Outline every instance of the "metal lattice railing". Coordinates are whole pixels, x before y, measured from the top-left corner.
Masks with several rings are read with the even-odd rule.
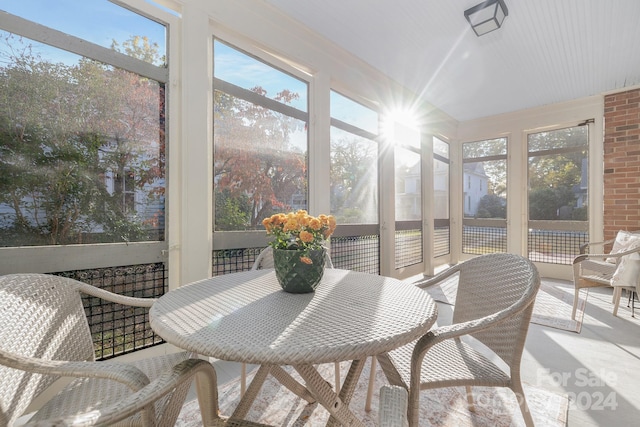
[[[331,257],[334,267],[344,269],[375,274],[379,274],[379,236],[374,235],[370,236],[363,236],[331,237]],[[249,270],[257,257],[264,247],[255,247],[253,248],[223,249],[213,251],[212,274],[217,275],[227,274]]]
[[[149,324],[148,313],[148,308],[126,306],[105,301],[99,298],[87,296],[83,296],[83,301],[93,340],[97,360],[103,360],[129,353],[144,348],[163,343],[162,339],[154,333]],[[162,262],[149,264],[58,272],[54,274],[75,279],[108,291],[122,295],[144,298],[156,298],[161,296],[168,290],[165,266]]]
[[[562,264],[569,265],[580,251],[580,246],[588,242],[588,233],[579,231],[541,230],[537,229],[533,229],[528,231],[528,248],[529,258],[534,261],[557,264]]]
[[[434,232],[434,257],[444,256],[450,253],[450,226],[443,226],[441,227],[435,227]]]
[[[361,235],[359,236],[344,236],[331,238],[331,255],[334,267],[344,269],[373,274],[379,274],[380,270],[380,240],[378,235]]]
[[[423,262],[423,254],[422,229],[413,229],[411,230],[399,230],[395,232],[395,268],[398,269]]]
[[[265,247],[254,247],[251,248],[213,250],[212,271],[212,275],[215,276],[250,270],[256,258]]]
[[[506,228],[496,227],[468,226],[466,224],[463,228],[462,240],[463,246],[462,253],[478,255],[493,253],[503,253],[507,252],[507,247]]]

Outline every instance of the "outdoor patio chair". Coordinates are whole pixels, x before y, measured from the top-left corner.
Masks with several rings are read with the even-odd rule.
[[[257,270],[269,268],[274,268],[273,248],[269,246],[262,250],[252,265],[251,270]],[[246,364],[241,364],[241,397],[246,390]],[[335,364],[335,383],[336,391],[339,391],[341,382],[340,377],[340,365],[337,361]],[[325,259],[325,268],[334,268],[329,251],[327,248]]]
[[[217,396],[215,371],[209,362],[192,358],[185,352],[169,354],[130,363],[95,361],[93,342],[80,293],[121,304],[140,307],[150,307],[156,299],[121,296],[72,279],[42,274],[13,274],[0,277],[0,426],[11,426],[41,393],[60,378],[67,377],[75,378],[28,419],[27,425],[144,425],[173,426],[195,376],[201,411],[206,425],[222,425],[217,413]]]
[[[470,411],[474,410],[471,386],[509,387],[515,394],[527,426],[533,426],[533,421],[527,405],[521,382],[520,369],[521,358],[537,291],[540,285],[540,279],[536,267],[528,259],[512,254],[490,254],[477,257],[452,267],[419,285],[423,288],[435,285],[458,273],[458,288],[453,314],[452,325],[440,326],[430,331],[413,344],[379,355],[377,359],[390,384],[408,389],[408,419],[411,426],[419,426],[419,399],[421,390],[445,387],[465,386]],[[506,364],[509,373],[504,372],[496,362],[496,357]]]
[[[614,275],[624,257],[640,253],[640,232],[628,232],[620,230],[615,239],[599,242],[590,242],[580,246],[580,254],[573,261],[574,300],[571,319],[575,320],[580,290],[585,288],[604,287],[611,287]],[[611,302],[614,304],[613,315],[617,316],[622,290],[634,291],[636,286],[615,286]],[[604,246],[613,244],[610,254],[604,252]],[[601,253],[588,253],[598,249]]]

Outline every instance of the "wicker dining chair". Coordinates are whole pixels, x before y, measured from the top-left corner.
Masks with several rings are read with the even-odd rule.
[[[0,426],[12,426],[38,396],[61,377],[75,378],[28,419],[26,425],[118,425],[173,426],[195,377],[204,425],[224,425],[217,412],[217,395],[215,371],[209,362],[189,357],[186,352],[168,354],[130,363],[95,361],[92,338],[81,297],[81,293],[120,304],[141,307],[150,307],[156,299],[121,296],[75,280],[52,275],[36,274],[13,274],[0,277]],[[233,425],[257,425],[234,421]]]
[[[416,342],[384,354],[378,355],[377,359],[390,384],[403,387],[408,390],[408,413],[409,425],[417,427],[419,418],[420,390],[465,385],[470,410],[474,411],[471,386],[485,386],[508,387],[515,393],[527,427],[534,424],[527,405],[521,382],[520,364],[536,294],[540,285],[540,280],[536,267],[528,260],[515,254],[490,254],[477,257],[452,267],[417,286],[424,288],[435,285],[458,273],[458,288],[453,314],[452,325],[440,326],[430,331]],[[486,354],[488,349],[508,366],[509,374],[505,372]],[[468,336],[485,345],[485,354],[478,347],[477,343],[469,343]]]
[[[580,254],[574,258],[572,265],[573,266],[574,298],[571,319],[575,320],[579,298],[580,290],[585,288],[604,287],[611,287],[613,277],[624,257],[637,256],[640,252],[640,245],[632,244],[627,246],[623,243],[619,248],[620,240],[628,239],[630,235],[640,235],[639,231],[630,232],[620,231],[615,239],[598,242],[590,242],[580,246]],[[613,315],[617,316],[621,295],[623,289],[631,293],[635,290],[635,286],[631,287],[624,286],[622,287],[616,286],[613,291],[612,302],[614,304]],[[614,244],[610,253],[605,253],[604,247]]]

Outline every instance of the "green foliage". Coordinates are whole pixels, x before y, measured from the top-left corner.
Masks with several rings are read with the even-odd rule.
[[[226,206],[217,206],[221,215],[215,217],[215,230],[241,230],[258,228],[262,220],[275,212],[290,208],[289,204],[295,194],[307,192],[307,178],[306,174],[307,162],[306,154],[291,141],[290,135],[304,124],[285,115],[220,91],[214,91],[214,183],[216,194],[225,193],[224,197]],[[289,105],[298,95],[285,90],[276,96],[277,101]],[[251,90],[261,96],[266,96],[266,91],[260,87],[256,87]],[[228,202],[232,198],[238,199],[233,202]]]
[[[559,218],[558,212],[562,207],[571,209],[575,204],[575,195],[570,189],[564,188],[557,189],[547,188],[538,188],[530,191],[529,196],[529,219],[534,220],[546,220],[569,219],[567,218]],[[570,215],[580,215],[579,213]]]
[[[341,209],[340,213],[336,214],[337,222],[341,224],[354,224],[361,223],[364,216],[364,214],[361,209],[356,207],[352,208],[347,208]]]
[[[153,88],[133,74],[84,58],[74,66],[44,60],[12,35],[5,39],[5,60],[0,69],[0,200],[6,212],[0,223],[3,246],[34,245],[50,245],[80,243],[148,240],[149,231],[142,221],[127,210],[121,190],[108,190],[104,179],[110,172],[123,175],[126,167],[137,177],[143,175],[142,169],[150,169],[149,161],[138,140],[157,138],[157,102],[149,108],[144,103],[153,98]],[[156,117],[155,128],[147,126],[148,117]],[[138,192],[144,183],[138,179]],[[147,184],[154,179],[147,175]],[[156,170],[156,178],[163,173]]]
[[[572,212],[572,220],[581,221],[587,221],[588,219],[588,210],[587,206],[585,206],[578,208],[574,208]]]
[[[533,154],[529,159],[529,185],[531,189],[529,199],[529,219],[548,220],[586,220],[586,209],[575,209],[577,196],[575,190],[581,183],[583,168],[586,162],[588,140],[587,136],[588,132],[587,126],[583,126],[538,133],[529,135],[529,151]]]
[[[116,40],[112,40],[111,49],[121,52],[138,59],[160,66],[166,66],[166,59],[164,56],[160,56],[159,51],[159,47],[157,43],[150,43],[148,37],[144,36],[133,36],[120,45]]]
[[[557,217],[557,209],[555,192],[550,188],[532,189],[529,194],[529,219],[534,220],[555,220]]]
[[[215,222],[217,231],[234,231],[248,228],[250,221],[250,214],[251,204],[247,195],[243,194],[232,196],[231,192],[228,188],[220,191],[217,187],[214,194],[215,200]]]
[[[506,201],[504,198],[491,194],[483,196],[479,202],[476,217],[479,218],[506,218]]]
[[[338,219],[339,223],[344,224],[371,223],[377,221],[368,207],[373,206],[377,207],[377,170],[375,166],[377,162],[377,144],[369,140],[333,130],[331,142],[331,164],[330,168],[331,190],[331,210]]]

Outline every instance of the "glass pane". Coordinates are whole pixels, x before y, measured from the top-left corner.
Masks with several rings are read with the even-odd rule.
[[[377,142],[370,140],[336,128],[331,127],[331,213],[336,217],[338,224],[378,224],[378,146]]]
[[[449,157],[449,144],[443,141],[436,137],[434,137],[433,140],[433,153],[440,156],[444,157],[448,159]]]
[[[528,247],[530,259],[541,262],[560,264],[571,264],[580,250],[580,245],[588,241],[588,125],[536,133],[528,135],[529,157],[528,161],[529,165],[528,175],[529,179],[529,222]]]
[[[433,208],[434,220],[434,231],[433,235],[434,243],[434,257],[441,256],[450,253],[450,178],[449,155],[449,144],[434,136],[433,141],[433,155],[434,203]]]
[[[496,161],[489,161],[469,163],[464,163],[464,213],[465,217],[479,218],[506,218],[506,160],[498,160]]]
[[[164,239],[164,86],[156,81],[98,62],[76,56],[73,64],[59,63],[56,49],[46,48],[38,43],[1,32],[0,56],[4,59],[0,65],[0,221],[1,246],[13,246],[159,240]]]
[[[395,178],[396,200],[395,205],[396,221],[422,220],[421,176],[420,159],[420,154],[401,147],[395,147]]]
[[[307,83],[296,78],[257,59],[227,45],[218,40],[214,40],[214,76],[219,79],[273,100],[292,106],[301,111],[308,112],[308,90]]]
[[[55,7],[50,0],[2,1],[1,9],[12,14],[83,39],[104,47],[113,48],[121,52],[156,65],[163,66],[166,61],[166,30],[165,26],[111,2],[107,0],[80,1],[76,0],[55,0]],[[132,37],[132,28],[140,37]]]
[[[507,152],[507,140],[505,137],[496,139],[466,143],[463,144],[463,158],[467,159],[472,158],[478,158],[490,156],[502,155],[506,156]]]
[[[433,162],[434,174],[434,205],[433,210],[435,219],[449,219],[449,192],[450,172],[448,158],[448,144],[434,137],[434,157],[438,155],[445,158],[446,161],[436,157]]]
[[[221,43],[217,42],[214,60],[215,78],[229,78],[235,86],[241,84],[248,90],[232,94],[219,90],[214,91],[214,194],[215,205],[214,226],[215,231],[263,230],[262,220],[275,213],[307,208],[307,122],[290,116],[286,108],[280,108],[281,104],[291,106],[303,99],[306,110],[307,89],[296,79]],[[270,88],[277,88],[281,92],[269,97]],[[275,104],[267,98],[279,100],[280,104]]]
[[[529,156],[529,220],[548,220],[559,221],[578,220],[587,221],[588,160],[587,153],[588,138],[584,126],[553,132],[546,132],[529,135],[529,146],[544,147],[549,150],[570,146],[575,147],[571,152],[561,152]]]
[[[378,113],[334,91],[331,91],[331,117],[366,131],[377,136],[379,128],[379,120]]]
[[[532,134],[528,134],[528,148],[529,152],[533,152],[545,150],[560,149],[570,147],[581,147],[586,149],[588,145],[588,126],[577,126],[568,128]]]
[[[507,178],[507,138],[499,138],[462,144],[465,159],[463,161],[463,211],[464,215],[462,240],[463,246],[463,253],[476,254],[482,254],[500,252],[506,252]]]

